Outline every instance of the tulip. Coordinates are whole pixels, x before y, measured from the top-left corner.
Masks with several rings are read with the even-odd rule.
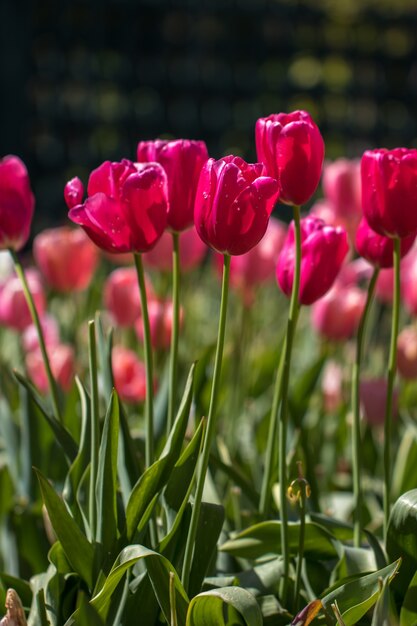
[[[404,260],[401,265],[402,293],[405,305],[410,314],[414,316],[417,315],[417,249],[413,248],[412,252]],[[391,292],[392,290],[392,284],[391,286]]]
[[[145,400],[146,396],[146,372],[144,364],[141,362],[133,351],[119,346],[115,346],[112,351],[112,368],[115,388],[122,400],[128,402],[141,402]]]
[[[338,216],[344,219],[349,218],[358,222],[362,214],[361,199],[360,161],[356,160],[350,160],[341,158],[331,163],[325,163],[323,174],[323,188],[324,194]]]
[[[284,203],[294,205],[301,205],[308,201],[317,189],[321,174],[324,156],[324,143],[318,127],[306,111],[295,111],[288,114],[283,113],[273,114],[268,117],[258,119],[255,132],[257,155],[258,160],[265,164],[268,174],[279,181],[279,200]]]
[[[365,305],[366,295],[362,290],[354,286],[346,287],[338,286],[334,286],[326,295],[315,303],[312,308],[312,326],[324,337],[332,341],[343,341],[350,338],[354,335],[358,328]]]
[[[10,249],[16,251],[20,250],[25,244],[29,237],[34,208],[34,197],[31,190],[30,183],[26,167],[18,157],[14,156],[6,156],[0,162],[0,249]]]
[[[201,263],[207,252],[207,247],[200,238],[193,227],[180,234],[179,257],[180,266],[182,271],[188,271],[196,267]],[[172,272],[172,263],[173,245],[172,236],[166,230],[155,246],[143,255],[144,263],[148,266],[163,272]]]
[[[372,426],[382,426],[384,423],[384,417],[386,408],[387,392],[387,381],[383,378],[362,380],[360,384],[360,398],[364,419]],[[393,398],[393,414],[396,415],[398,410],[398,391],[394,389]]]
[[[85,202],[69,209],[69,219],[82,226],[90,238],[101,248],[109,252],[144,252],[152,248],[161,236],[166,226],[167,214],[167,184],[166,175],[162,167],[157,163],[147,164],[134,164],[127,160],[114,163],[107,161],[91,173],[87,190],[88,196]]]
[[[196,196],[195,213],[195,223],[198,234],[207,245],[223,254],[238,255],[246,253],[260,241],[266,231],[270,215],[277,195],[278,187],[277,181],[265,175],[262,164],[249,164],[239,157],[228,156],[219,160],[209,159],[202,170]]]
[[[19,331],[23,330],[32,323],[32,319],[21,281],[18,276],[11,276],[4,284],[0,286],[0,323],[6,326]],[[46,300],[43,287],[39,273],[33,269],[28,269],[26,275],[28,284],[38,315],[42,316],[46,308]]]
[[[60,337],[58,324],[55,318],[48,314],[44,314],[40,321],[41,326],[45,343],[48,348],[58,345]],[[40,349],[38,333],[35,324],[31,324],[25,328],[22,335],[22,344],[25,354]]]
[[[322,220],[314,217],[306,217],[301,220],[301,274],[299,294],[299,304],[309,305],[319,299],[329,290],[341,268],[349,249],[346,232],[340,227],[327,226]],[[288,233],[278,261],[276,273],[279,286],[287,297],[291,296],[294,273],[294,260],[295,256],[294,243],[294,221],[289,226]]]
[[[340,365],[332,360],[326,362],[323,372],[321,386],[323,397],[324,408],[327,413],[333,413],[338,410],[343,401],[343,371]]]
[[[138,287],[136,271],[134,267],[123,267],[115,270],[108,276],[104,286],[104,301],[106,309],[110,312],[116,325],[122,327],[131,327],[141,314],[141,308],[140,295]],[[153,291],[152,286],[148,278],[146,278],[146,289],[148,296],[153,297]]]
[[[397,148],[393,150],[379,149],[364,152],[361,162],[362,194],[362,205],[365,218],[371,227],[380,235],[403,238],[417,232],[417,149]]]
[[[57,381],[64,391],[69,391],[74,377],[75,363],[74,351],[71,346],[63,344],[59,344],[49,348],[49,363],[55,380]],[[42,393],[48,392],[48,379],[45,368],[42,354],[40,350],[34,350],[26,354],[26,365],[29,376]]]
[[[66,226],[58,228],[50,229],[44,231],[35,237],[33,247],[34,258],[43,275],[50,286],[61,292],[69,292],[80,291],[86,288],[90,283],[98,262],[98,249],[82,230],[74,230]]]
[[[403,329],[398,336],[397,345],[397,363],[398,371],[402,378],[409,380],[417,378],[417,329],[413,326],[408,326]]]
[[[167,141],[160,140],[139,142],[137,149],[137,162],[158,162],[165,170],[168,182],[168,197],[169,205],[167,217],[167,225],[172,231],[180,232],[193,225],[195,197],[201,170],[208,159],[206,144],[202,141],[195,141],[183,139]]]
[[[77,176],[66,183],[64,190],[64,198],[69,210],[76,206],[82,203],[82,201],[84,194],[84,187],[81,181]]]
[[[173,324],[173,306],[172,301],[162,301],[154,299],[149,301],[148,310],[152,345],[155,349],[164,350],[168,349],[170,346]],[[140,340],[143,341],[143,327],[142,322],[139,318],[135,324],[136,332]],[[180,308],[180,327],[183,321],[183,310]]]
[[[364,217],[360,223],[356,233],[356,238],[355,242],[358,253],[370,263],[375,266],[382,268],[392,268],[393,264],[393,258],[394,246],[393,239],[379,234],[372,229],[368,224]],[[401,239],[400,250],[401,259],[411,250],[415,240],[415,234]]]
[[[344,216],[337,213],[333,206],[328,200],[321,199],[314,203],[309,212],[310,215],[321,219],[328,225],[336,227],[340,226],[346,230],[350,242],[354,242],[357,228],[358,226],[358,221],[357,217],[350,217],[347,215]]]

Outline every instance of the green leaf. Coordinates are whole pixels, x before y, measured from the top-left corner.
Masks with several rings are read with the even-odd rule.
[[[92,605],[88,601],[84,593],[81,593],[80,602],[77,612],[76,624],[80,626],[104,626],[104,623],[99,615]]]
[[[219,549],[238,557],[257,559],[268,553],[281,554],[281,521],[269,521],[259,523],[246,529],[235,537],[222,545]],[[342,545],[325,529],[313,522],[305,522],[305,537],[304,554],[306,558],[324,560],[338,559],[342,553]],[[299,523],[290,522],[288,526],[289,552],[294,555],[298,554],[299,536]]]
[[[398,575],[393,583],[393,587],[398,594],[403,597],[407,590],[417,568],[417,488],[405,493],[397,500],[392,509],[389,520],[387,535],[386,549],[388,555],[391,560],[402,558],[402,565]]]
[[[415,425],[409,425],[402,436],[399,448],[395,458],[392,480],[392,496],[396,499],[409,490],[417,488],[417,478],[415,468],[417,465],[417,430]]]
[[[406,593],[401,607],[400,614],[400,626],[417,626],[417,570],[410,583]]]
[[[262,626],[263,622],[261,611],[253,595],[243,588],[233,587],[225,587],[205,592],[194,597],[190,604],[187,616],[186,626]]]
[[[312,365],[296,377],[296,382],[291,388],[289,400],[289,409],[296,425],[300,426],[303,418],[308,408],[311,397],[319,380],[326,357],[325,355],[321,355]]]
[[[224,510],[223,506],[218,505],[202,501],[195,542],[194,555],[190,574],[189,593],[191,597],[199,592],[205,576],[211,563],[217,547],[217,542],[221,532],[224,520]]]
[[[31,605],[32,599],[32,591],[30,586],[28,582],[22,579],[13,576],[3,572],[0,572],[0,582],[4,589],[12,588],[16,591],[20,598],[22,602],[23,606],[27,607]]]
[[[37,609],[40,623],[41,626],[51,626],[47,616],[45,601],[45,594],[43,589],[39,589],[36,596]]]
[[[38,478],[44,502],[50,518],[51,523],[55,533],[61,544],[69,563],[87,584],[91,589],[93,585],[93,571],[94,549],[69,513],[62,498],[60,498],[41,472],[35,468],[36,473]]]
[[[388,576],[382,584],[380,591],[381,591],[379,596],[374,610],[372,622],[371,626],[391,626],[392,622],[390,618],[390,591],[389,586],[390,580]]]
[[[329,591],[322,599],[322,603],[325,608],[330,610],[331,606],[336,600],[346,626],[352,626],[358,622],[361,618],[376,602],[381,592],[380,585],[380,580],[385,581],[386,577],[389,581],[397,574],[401,561],[399,560],[384,568],[370,574],[358,577],[353,577]]]
[[[117,537],[118,520],[117,505],[117,461],[118,445],[119,423],[119,403],[117,395],[115,391],[113,391],[105,418],[99,452],[99,457],[96,486],[97,514],[97,535],[96,540],[103,545],[103,549],[105,553],[109,552],[116,541]]]
[[[126,509],[126,531],[127,539],[131,541],[135,533],[141,518],[151,502],[168,480],[171,472],[180,454],[188,421],[189,414],[193,392],[193,384],[195,365],[193,365],[190,370],[183,397],[178,412],[176,419],[167,442],[163,450],[159,459],[144,472],[134,487],[130,496]]]

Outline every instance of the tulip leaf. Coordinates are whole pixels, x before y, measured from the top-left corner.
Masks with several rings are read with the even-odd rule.
[[[389,520],[387,536],[386,548],[389,558],[393,560],[400,558],[402,559],[402,565],[398,575],[393,583],[393,588],[403,598],[417,569],[417,489],[413,489],[405,493],[397,500],[392,508]]]
[[[322,608],[322,602],[319,600],[313,600],[303,609],[296,615],[292,622],[290,626],[308,626],[314,619],[318,614]]]
[[[311,397],[315,389],[319,379],[326,359],[326,355],[321,355],[314,363],[299,375],[297,376],[295,384],[292,386],[289,399],[289,405],[290,411],[296,425],[299,427],[304,416],[308,408]]]
[[[195,542],[194,555],[190,576],[189,590],[190,596],[197,594],[201,589],[203,581],[214,555],[219,537],[221,532],[224,520],[224,510],[223,506],[202,501]]]
[[[410,583],[401,606],[400,617],[400,626],[416,626],[417,622],[417,570]]]
[[[390,618],[390,592],[389,585],[390,581],[389,577],[386,577],[381,586],[381,581],[379,581],[380,587],[380,594],[376,603],[375,608],[373,613],[373,617],[371,626],[391,626],[392,622]]]
[[[190,603],[187,615],[186,626],[262,626],[263,622],[262,613],[254,596],[249,592],[243,588],[231,586],[208,591],[195,596]]]

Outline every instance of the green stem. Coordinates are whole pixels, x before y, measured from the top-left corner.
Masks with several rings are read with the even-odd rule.
[[[390,511],[391,469],[391,449],[393,401],[393,392],[396,372],[397,354],[397,341],[399,325],[400,297],[400,255],[401,241],[397,236],[394,240],[394,251],[393,255],[394,263],[394,290],[391,334],[390,349],[387,379],[387,390],[384,425],[384,493],[383,497],[384,513],[384,539],[386,543],[388,523]]]
[[[91,460],[89,490],[89,518],[90,530],[92,538],[96,538],[97,524],[97,510],[95,492],[96,494],[96,483],[98,466],[99,444],[99,402],[98,387],[97,364],[96,338],[95,331],[95,323],[92,319],[88,325],[89,349],[90,388],[91,396]]]
[[[145,446],[145,459],[146,467],[148,467],[153,463],[154,457],[154,439],[153,416],[153,360],[151,339],[145,279],[142,258],[141,254],[134,253],[134,258],[137,275],[140,294],[143,328],[145,365],[146,375],[145,421],[146,437]]]
[[[176,400],[178,362],[179,325],[180,319],[180,301],[179,297],[180,285],[180,270],[179,247],[179,233],[172,233],[173,247],[173,303],[173,321],[171,339],[170,355],[169,374],[169,391],[168,402],[167,425],[167,429],[168,435],[171,430],[174,420]]]
[[[358,329],[356,344],[356,356],[352,376],[352,405],[353,415],[352,438],[352,465],[353,477],[354,509],[355,513],[354,524],[354,546],[359,548],[361,544],[362,528],[362,495],[361,472],[361,448],[360,425],[360,396],[359,392],[360,380],[360,374],[366,329],[373,299],[376,284],[379,273],[379,269],[377,266],[374,271],[368,287],[367,298]]]
[[[299,538],[295,585],[294,592],[294,608],[297,613],[299,605],[301,584],[302,566],[304,554],[305,532],[306,501],[307,494],[306,491],[307,486],[304,481],[300,481],[299,511],[300,519]]]
[[[301,241],[300,206],[294,206],[295,253],[295,262],[293,284],[287,326],[281,394],[281,406],[279,426],[279,485],[281,528],[281,541],[284,571],[283,575],[281,600],[283,605],[286,606],[289,578],[289,563],[290,559],[288,535],[288,518],[286,497],[287,487],[287,477],[286,456],[288,421],[288,397],[292,349],[299,309],[299,295],[301,268]]]
[[[230,256],[225,253],[224,259],[221,300],[219,324],[211,394],[207,422],[207,428],[205,434],[203,448],[200,460],[195,499],[190,524],[185,551],[182,575],[182,582],[186,592],[188,589],[190,572],[196,534],[199,521],[202,497],[206,475],[208,467],[210,452],[216,430],[216,412],[219,392],[221,371],[224,343],[229,286],[230,266]]]
[[[54,413],[56,418],[62,423],[62,416],[59,406],[57,385],[51,369],[39,316],[31,293],[29,287],[23,267],[16,253],[13,249],[8,249],[13,260],[16,273],[20,279],[27,304],[30,311],[33,322],[36,328],[39,342],[39,346],[41,351],[49,386]]]

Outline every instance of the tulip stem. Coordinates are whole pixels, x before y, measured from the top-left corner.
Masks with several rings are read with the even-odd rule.
[[[396,237],[394,239],[393,265],[394,269],[394,291],[390,347],[389,360],[387,376],[387,390],[384,425],[384,492],[383,496],[384,516],[384,539],[386,544],[389,515],[390,511],[391,471],[391,447],[392,427],[393,405],[393,392],[396,372],[397,360],[397,341],[399,325],[400,295],[400,272],[401,242],[400,238]]]
[[[89,351],[90,386],[91,400],[91,460],[90,471],[89,494],[89,522],[92,541],[96,538],[97,524],[96,487],[96,482],[98,465],[99,445],[99,399],[98,388],[97,365],[96,337],[95,332],[95,320],[90,320],[88,326]]]
[[[379,267],[376,267],[371,278],[368,288],[366,303],[359,324],[356,342],[356,358],[353,366],[352,379],[352,406],[353,414],[352,437],[352,464],[353,480],[354,502],[354,546],[359,548],[361,544],[362,526],[362,495],[361,472],[361,448],[360,425],[360,396],[359,391],[361,366],[365,335],[379,271]]]
[[[210,401],[202,453],[200,458],[195,497],[185,551],[182,573],[182,582],[186,591],[188,591],[189,581],[195,540],[199,521],[202,497],[211,449],[216,430],[216,412],[218,400],[225,333],[228,298],[229,286],[230,266],[231,256],[224,254],[223,274],[218,334]]]
[[[287,493],[287,477],[286,456],[288,421],[288,396],[292,350],[299,310],[299,296],[301,269],[301,241],[300,206],[294,206],[295,254],[295,261],[293,282],[287,326],[283,370],[281,396],[281,405],[279,427],[279,490],[281,525],[281,544],[284,570],[283,575],[281,593],[281,601],[284,607],[287,601],[289,577],[289,565],[288,518],[286,497]]]
[[[140,294],[142,319],[143,325],[144,349],[146,376],[145,422],[145,429],[146,433],[145,440],[145,459],[146,467],[148,467],[153,463],[154,457],[154,439],[153,416],[153,360],[151,339],[149,318],[146,287],[145,280],[142,257],[140,253],[134,253],[134,258],[137,275]]]
[[[33,322],[36,328],[39,344],[48,381],[54,413],[57,420],[62,422],[62,416],[59,406],[57,385],[54,377],[51,368],[46,348],[42,327],[40,323],[39,317],[26,277],[23,267],[15,251],[10,248],[9,251],[13,261],[16,273],[20,279],[27,304],[30,311]]]
[[[167,429],[168,435],[171,430],[174,420],[176,400],[178,361],[179,328],[180,314],[180,303],[179,299],[180,283],[179,237],[179,233],[172,232],[173,248],[172,265],[173,267],[173,318],[170,353],[169,376],[169,393],[168,402],[167,425]]]

